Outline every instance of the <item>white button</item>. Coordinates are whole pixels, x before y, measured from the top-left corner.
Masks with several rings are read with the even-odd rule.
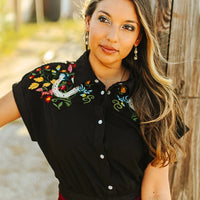
[[[99,83],[99,80],[97,79],[95,79],[95,83]]]
[[[100,154],[100,158],[103,159],[104,159],[104,155],[102,154]]]
[[[107,92],[107,95],[110,95],[111,93],[111,91],[109,89]]]
[[[111,186],[110,184],[108,187],[109,190],[112,190],[113,188],[112,184]]]
[[[120,82],[117,84],[121,85],[124,84]]]
[[[104,95],[105,93],[106,92],[102,90],[101,93],[101,95]]]
[[[103,122],[104,121],[100,120],[99,119],[98,124],[102,124]]]

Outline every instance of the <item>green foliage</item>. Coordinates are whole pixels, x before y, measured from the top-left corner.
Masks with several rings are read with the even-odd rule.
[[[47,40],[50,42],[56,41],[63,42],[72,42],[79,43],[83,41],[84,32],[84,28],[83,23],[79,20],[61,20],[57,22],[46,22],[42,24],[38,24],[32,23],[22,24],[19,31],[17,33],[14,29],[14,25],[10,24],[7,24],[0,33],[0,56],[1,56],[12,53],[16,48],[18,43],[21,41],[19,40],[27,39],[31,38],[39,40]],[[2,0],[0,0],[1,3]]]

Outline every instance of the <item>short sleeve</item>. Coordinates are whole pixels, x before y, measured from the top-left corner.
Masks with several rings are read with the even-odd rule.
[[[27,128],[32,140],[37,142],[37,135],[39,131],[40,121],[42,111],[41,109],[42,105],[41,104],[40,95],[37,93],[29,89],[30,85],[32,84],[32,80],[30,78],[32,73],[30,72],[25,75],[19,83],[15,83],[12,87],[13,92],[15,100],[16,103],[21,116]],[[34,85],[37,86],[37,84]]]
[[[47,106],[46,105],[50,102],[53,97],[53,93],[52,88],[53,84],[58,80],[61,73],[66,77],[70,76],[69,75],[69,70],[73,75],[72,70],[70,65],[66,69],[66,63],[51,63],[39,67],[30,72],[25,75],[19,83],[14,84],[12,88],[15,100],[20,113],[23,120],[33,141],[38,141],[39,137],[45,130],[42,121],[48,117],[46,113]],[[65,89],[63,85],[62,87],[63,91]]]

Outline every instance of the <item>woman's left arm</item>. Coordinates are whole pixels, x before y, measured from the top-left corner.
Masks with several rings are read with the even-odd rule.
[[[142,183],[141,194],[141,199],[144,200],[171,200],[170,188],[169,183],[169,177],[168,179],[169,173],[169,165],[163,168],[155,167],[150,164],[149,164],[146,169],[144,175]]]

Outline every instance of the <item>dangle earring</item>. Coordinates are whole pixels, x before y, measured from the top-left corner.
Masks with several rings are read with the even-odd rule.
[[[85,37],[85,42],[86,50],[88,50],[89,42],[89,32],[86,32]]]
[[[134,54],[134,60],[138,60],[138,50],[136,46],[134,52],[135,56]]]

